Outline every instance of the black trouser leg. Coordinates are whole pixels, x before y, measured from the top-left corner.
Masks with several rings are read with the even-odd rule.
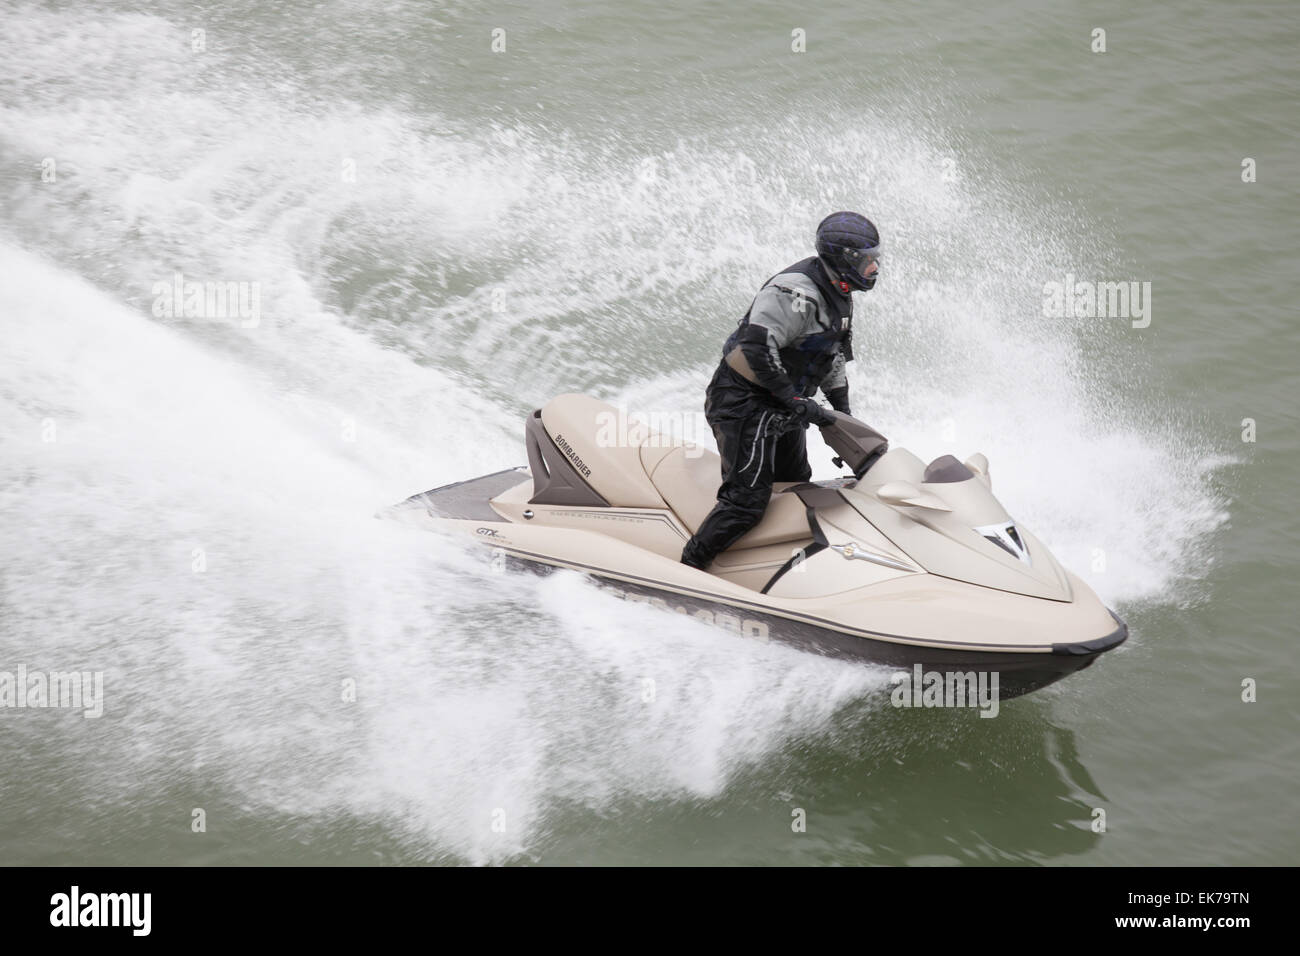
[[[781,435],[786,416],[777,408],[757,400],[738,402],[734,394],[718,394],[716,376],[705,409],[717,439],[722,462],[722,483],[718,492],[718,502],[684,548],[681,561],[689,565],[703,569],[760,521],[769,502],[773,480],[805,480],[809,472],[805,454],[802,427]],[[716,414],[720,407],[732,413],[723,418]]]
[[[795,427],[781,435],[776,444],[773,481],[807,482],[811,480],[812,472],[808,460],[806,446],[806,430],[802,427]]]

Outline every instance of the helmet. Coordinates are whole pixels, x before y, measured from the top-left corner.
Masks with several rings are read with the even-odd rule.
[[[864,274],[873,262],[878,264],[880,255],[878,232],[873,223],[860,214],[843,211],[830,214],[819,224],[816,237],[816,251],[839,281],[854,289],[869,290],[875,285],[876,273],[869,276]]]

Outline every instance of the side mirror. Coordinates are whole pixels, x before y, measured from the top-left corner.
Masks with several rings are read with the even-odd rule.
[[[964,464],[967,468],[976,474],[987,486],[991,487],[991,477],[989,471],[989,463],[987,457],[981,453],[976,453],[966,460]]]
[[[878,499],[890,505],[920,507],[943,512],[951,512],[952,508],[935,495],[920,489],[908,482],[902,481],[893,481],[880,486],[875,492]]]

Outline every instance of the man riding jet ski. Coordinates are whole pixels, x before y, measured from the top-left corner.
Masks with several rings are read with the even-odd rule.
[[[681,562],[702,570],[763,519],[775,481],[805,482],[811,479],[804,433],[808,425],[831,425],[836,420],[811,398],[820,389],[835,410],[850,415],[845,364],[851,360],[852,290],[872,290],[878,274],[880,246],[877,228],[861,214],[837,211],[821,221],[816,234],[816,255],[793,264],[763,284],[750,307],[724,345],[723,357],[706,391],[705,414],[718,444],[722,473],[717,503],[682,550]]]
[[[570,569],[589,575],[628,600],[644,601],[761,640],[780,640],[813,652],[965,680],[994,673],[1002,701],[1039,688],[1085,668],[1126,639],[1127,628],[1083,581],[1068,571],[994,496],[987,457],[943,455],[927,463],[850,415],[846,379],[852,290],[874,286],[880,249],[875,227],[856,213],[836,213],[819,226],[817,254],[767,281],[727,345],[705,405],[721,454],[651,433],[612,442],[607,431],[620,414],[614,406],[582,394],[557,395],[526,416],[523,437],[529,464],[429,489],[385,510],[384,515],[421,527],[466,537],[506,560],[544,571]],[[803,438],[812,423],[850,476],[812,482]],[[836,410],[821,409],[811,398],[821,388]]]

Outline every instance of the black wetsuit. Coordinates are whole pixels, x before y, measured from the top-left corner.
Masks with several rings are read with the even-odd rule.
[[[706,392],[705,414],[717,440],[722,468],[718,502],[683,550],[682,561],[701,569],[757,524],[764,515],[775,481],[807,481],[812,476],[806,453],[804,427],[793,414],[793,399],[811,396],[820,388],[836,410],[849,412],[845,363],[851,359],[852,295],[830,278],[816,256],[792,265],[766,282],[724,347],[723,358]]]

